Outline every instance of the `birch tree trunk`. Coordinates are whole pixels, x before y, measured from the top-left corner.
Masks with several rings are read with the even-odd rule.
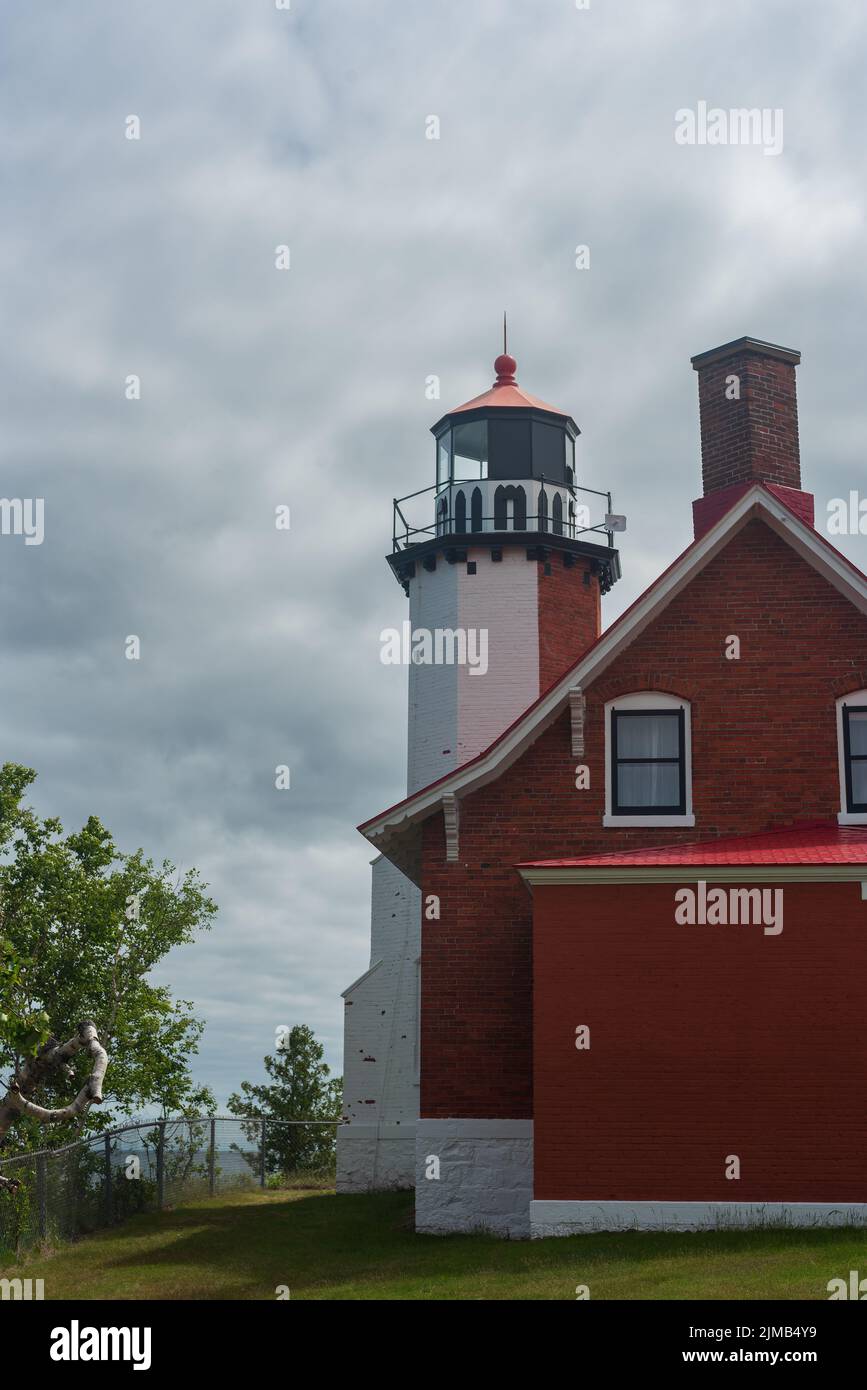
[[[90,1019],[79,1023],[77,1034],[62,1044],[52,1038],[39,1049],[35,1056],[27,1059],[14,1075],[0,1103],[0,1147],[14,1122],[23,1115],[45,1125],[61,1123],[85,1114],[92,1104],[99,1104],[103,1101],[102,1085],[108,1062],[108,1056],[101,1044],[95,1024]],[[74,1075],[70,1060],[80,1052],[86,1052],[92,1060],[92,1071],[77,1095],[66,1107],[48,1110],[32,1101],[31,1097],[40,1085],[60,1074],[70,1078]],[[15,1190],[19,1185],[17,1180],[0,1176],[0,1188]]]

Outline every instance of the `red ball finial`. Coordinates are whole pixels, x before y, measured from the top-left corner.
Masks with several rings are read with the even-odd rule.
[[[510,355],[504,353],[497,357],[494,364],[494,368],[496,375],[496,385],[507,385],[517,384],[515,375],[517,368],[516,360]]]

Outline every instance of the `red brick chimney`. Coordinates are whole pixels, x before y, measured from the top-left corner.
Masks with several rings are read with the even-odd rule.
[[[811,527],[814,519],[813,496],[801,490],[795,369],[801,353],[746,336],[691,358],[693,367],[698,374],[703,486],[704,496],[693,503],[695,537],[700,538],[757,480],[765,483]]]

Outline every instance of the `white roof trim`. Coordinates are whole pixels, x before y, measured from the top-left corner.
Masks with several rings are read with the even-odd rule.
[[[867,863],[860,865],[827,864],[807,865],[801,864],[779,865],[644,865],[532,867],[518,869],[527,885],[689,883],[701,881],[715,883],[847,882],[867,881]]]
[[[383,959],[379,959],[373,964],[359,977],[341,993],[341,998],[346,999],[361,985],[380,968],[383,963]]]
[[[866,616],[867,612],[867,584],[834,548],[824,544],[817,534],[765,488],[756,484],[638,600],[622,619],[618,619],[585,657],[567,671],[555,687],[482,756],[370,823],[362,832],[372,842],[409,822],[423,820],[439,805],[445,793],[466,794],[485,786],[515,761],[559,715],[568,702],[570,689],[578,685],[585,689],[656,617],[659,613],[732,538],[733,534],[761,513],[764,521]]]

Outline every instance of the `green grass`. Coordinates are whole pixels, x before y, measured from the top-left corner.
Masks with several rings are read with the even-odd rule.
[[[577,1284],[588,1284],[592,1299],[827,1299],[827,1281],[858,1268],[867,1276],[867,1233],[853,1229],[730,1231],[684,1234],[627,1233],[515,1242],[479,1235],[443,1237],[419,1236],[412,1231],[412,1194],[396,1193],[339,1197],[328,1191],[290,1191],[240,1193],[198,1201],[164,1213],[135,1216],[124,1225],[0,1271],[6,1277],[44,1278],[46,1299],[272,1300],[278,1285],[288,1285],[292,1299],[379,1300],[573,1300]]]

